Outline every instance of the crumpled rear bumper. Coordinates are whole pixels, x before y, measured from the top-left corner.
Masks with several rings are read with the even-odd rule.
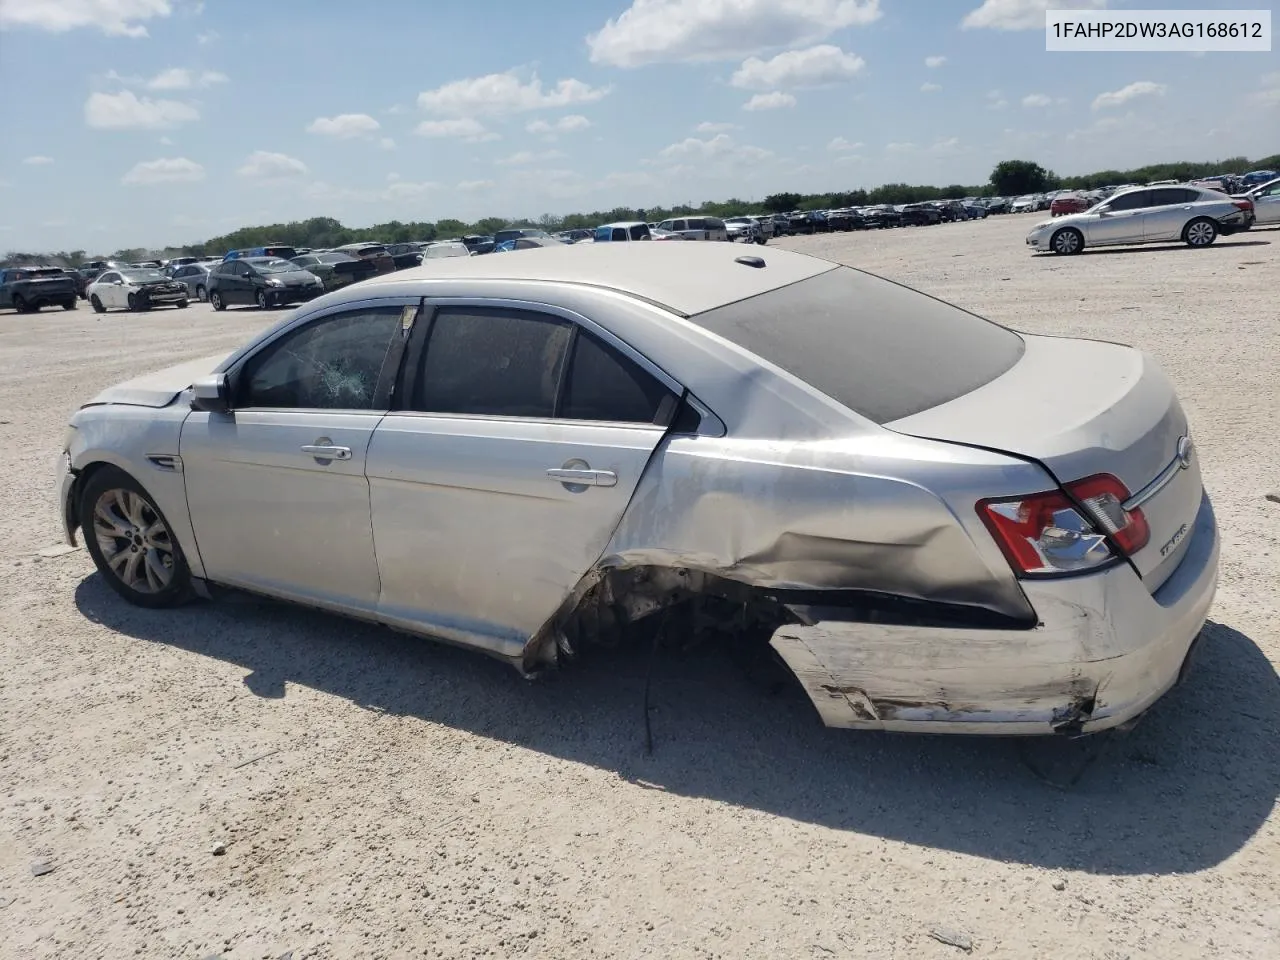
[[[1027,735],[1090,733],[1117,726],[1140,715],[1177,682],[1208,613],[1216,589],[1219,541],[1211,502],[1203,496],[1190,543],[1174,574],[1152,595],[1128,564],[1080,577],[1025,582],[1023,586],[1041,622],[1029,630],[939,628],[832,622],[779,628],[770,642],[797,676],[827,726],[932,733]]]

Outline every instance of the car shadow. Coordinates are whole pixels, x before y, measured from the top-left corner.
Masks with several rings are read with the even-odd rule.
[[[1209,246],[1194,248],[1180,242],[1126,246],[1086,247],[1079,255],[1086,256],[1142,254],[1176,251],[1184,251],[1190,253],[1272,244],[1272,240],[1237,240],[1221,239]],[[1048,251],[1037,251],[1034,255],[1041,258],[1061,256]]]
[[[261,698],[287,697],[287,684],[298,684],[346,699],[365,709],[422,719],[610,771],[648,789],[713,800],[810,823],[993,859],[1105,874],[1168,874],[1203,870],[1238,852],[1265,823],[1280,792],[1280,762],[1274,747],[1280,728],[1280,682],[1267,658],[1249,637],[1221,623],[1209,622],[1193,673],[1128,734],[1079,740],[932,737],[826,730],[796,684],[775,684],[776,675],[736,663],[722,651],[658,655],[652,678],[654,753],[645,754],[642,704],[650,653],[640,648],[603,652],[545,679],[529,683],[503,664],[481,655],[298,607],[240,595],[162,612],[127,606],[94,573],[79,584],[74,597],[83,616],[130,636],[234,663],[248,672],[244,685]]]

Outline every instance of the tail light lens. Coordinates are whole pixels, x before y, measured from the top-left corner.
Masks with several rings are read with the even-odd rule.
[[[1232,202],[1235,207],[1243,211],[1250,211],[1254,209],[1254,205],[1252,201],[1247,199],[1232,200]]]
[[[1106,564],[1117,558],[1107,538],[1125,555],[1131,555],[1147,544],[1150,530],[1141,510],[1124,511],[1123,504],[1130,494],[1123,484],[1111,475],[1097,475],[1066,485],[1066,491],[1054,490],[1020,497],[983,500],[977,504],[978,513],[1017,574],[1039,576],[1083,572]]]

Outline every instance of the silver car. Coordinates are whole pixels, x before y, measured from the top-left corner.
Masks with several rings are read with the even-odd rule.
[[[1184,415],[1169,379],[1148,355],[1114,343],[1021,334],[880,277],[798,253],[716,244],[579,244],[530,256],[441,259],[312,300],[233,355],[192,362],[107,389],[74,414],[66,439],[60,501],[69,543],[81,532],[104,580],[129,602],[166,607],[224,584],[476,648],[534,676],[597,644],[713,624],[738,644],[772,644],[831,727],[996,734],[1086,733],[1120,725],[1142,713],[1180,678],[1215,593],[1220,540]]]
[[[1176,241],[1180,240],[1193,247],[1206,247],[1219,237],[1249,228],[1252,222],[1252,205],[1249,201],[1234,199],[1218,192],[1185,185],[1134,188],[1118,192],[1081,213],[1065,215],[1038,223],[1027,236],[1026,244],[1036,251],[1068,255],[1081,253],[1086,247]]]
[[[175,266],[170,275],[172,280],[184,284],[190,298],[203,302],[207,301],[208,276],[212,264],[204,263],[189,263]]]
[[[1244,194],[1236,195],[1235,200],[1247,200],[1253,204],[1257,225],[1273,225],[1280,224],[1280,179],[1276,179],[1255,188]]]

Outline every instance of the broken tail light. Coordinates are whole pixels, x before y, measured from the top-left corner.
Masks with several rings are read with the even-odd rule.
[[[1232,201],[1233,206],[1248,213],[1254,209],[1254,205],[1252,201],[1248,199],[1237,199]]]
[[[976,505],[979,514],[1017,575],[1041,576],[1077,573],[1102,567],[1118,558],[1113,546],[1128,557],[1146,545],[1150,531],[1141,509],[1125,510],[1123,505],[1130,493],[1119,479],[1102,473],[1067,485],[1064,490],[1048,491],[1019,497],[982,500]]]

